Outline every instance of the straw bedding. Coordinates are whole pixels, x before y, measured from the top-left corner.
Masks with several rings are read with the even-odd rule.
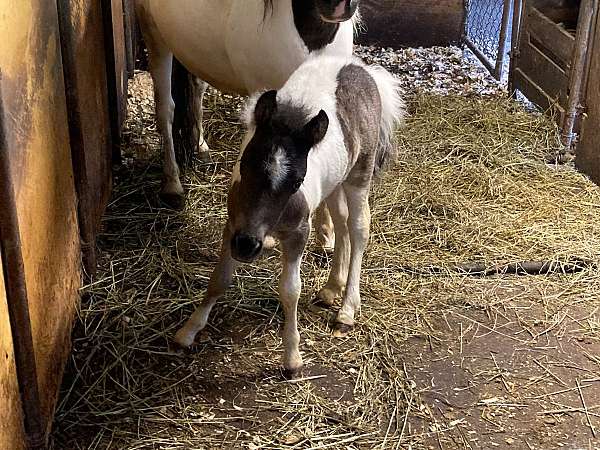
[[[326,279],[328,260],[311,245],[302,268],[303,288],[298,317],[306,367],[300,380],[285,382],[279,371],[282,314],[277,301],[278,249],[259,261],[241,268],[227,297],[216,306],[208,326],[191,351],[182,352],[171,343],[172,336],[202,296],[218,254],[229,177],[243,133],[237,118],[242,99],[210,91],[205,100],[205,127],[214,160],[186,172],[187,207],[181,213],[162,209],[156,197],[160,186],[159,141],[153,121],[151,86],[147,73],[138,73],[132,82],[123,166],[115,173],[115,187],[98,244],[102,251],[99,271],[82,291],[83,299],[73,337],[73,354],[68,366],[52,438],[54,448],[179,449],[239,448],[292,449],[488,448],[515,444],[519,448],[543,448],[574,432],[565,442],[588,442],[600,421],[593,410],[600,360],[594,358],[600,324],[597,314],[600,277],[594,262],[600,260],[600,191],[569,166],[553,164],[559,148],[554,122],[515,103],[478,70],[456,57],[457,50],[432,49],[430,54],[364,48],[363,55],[387,64],[404,80],[410,115],[406,128],[397,134],[400,158],[372,192],[372,231],[362,277],[363,308],[355,331],[345,340],[333,340],[329,326],[332,312],[310,307],[310,301]],[[586,261],[575,274],[474,277],[455,270],[469,264],[491,267],[517,262],[573,261]],[[587,350],[568,351],[568,345],[588,344]],[[473,397],[460,405],[464,391]],[[452,77],[431,77],[451,71]],[[571,391],[552,396],[559,388]],[[403,69],[411,60],[415,70]],[[569,359],[580,354],[576,364]]]

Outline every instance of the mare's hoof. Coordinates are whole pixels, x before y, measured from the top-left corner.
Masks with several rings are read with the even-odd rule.
[[[197,153],[197,161],[201,164],[209,164],[213,162],[211,155],[210,157],[210,152],[207,150],[203,150]]]
[[[334,325],[334,329],[333,334],[334,337],[341,338],[345,337],[353,330],[354,326],[338,322],[337,321]]]
[[[184,209],[186,201],[184,194],[171,193],[167,193],[161,192],[160,197],[162,204],[170,209],[177,210],[175,211],[180,211]]]

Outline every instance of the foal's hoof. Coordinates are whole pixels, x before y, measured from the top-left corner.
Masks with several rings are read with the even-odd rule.
[[[314,305],[319,306],[325,308],[331,308],[335,303],[336,296],[334,292],[326,288],[324,288],[319,291],[313,302]]]
[[[303,366],[302,364],[301,366],[300,366],[296,368],[283,368],[282,371],[282,375],[285,380],[294,380],[300,378]]]
[[[333,334],[334,337],[341,338],[345,337],[353,330],[354,326],[338,322],[337,321],[334,325],[334,329]]]
[[[177,332],[174,337],[174,342],[178,344],[181,348],[189,348],[194,342],[195,338],[195,334],[191,333],[187,331],[184,328],[180,328]]]
[[[160,192],[160,199],[163,204],[170,209],[179,211],[184,209],[185,205],[185,194],[170,193]]]

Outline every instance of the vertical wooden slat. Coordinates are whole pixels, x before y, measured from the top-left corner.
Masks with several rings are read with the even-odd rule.
[[[586,117],[583,123],[581,134],[581,139],[576,152],[576,166],[590,177],[595,183],[600,184],[600,13],[597,13],[595,17],[596,21],[592,40],[590,44],[591,59],[589,65],[586,100],[587,112]]]
[[[0,89],[0,270],[0,405],[0,448],[24,449],[29,436],[31,442],[39,447],[43,442],[43,428],[39,410],[40,405],[32,337],[24,278],[23,265],[20,249],[14,196],[8,159],[9,154],[3,126],[2,94]],[[19,380],[26,381],[19,385]]]
[[[72,165],[56,4],[54,0],[41,2],[34,0],[0,0],[0,9],[11,14],[0,14],[0,53],[2,108],[11,113],[4,115],[5,151],[14,188],[14,195],[21,243],[19,249],[22,255],[34,351],[24,351],[23,355],[35,356],[40,397],[39,406],[26,414],[40,413],[44,433],[49,431],[65,361],[70,351],[70,335],[81,282],[81,258]],[[28,381],[19,376],[21,390]],[[12,274],[14,262],[4,269]],[[26,332],[26,327],[19,326],[18,332]]]
[[[109,106],[113,143],[113,162],[117,163],[121,161],[120,147],[122,126],[126,115],[126,106],[127,84],[128,80],[127,71],[124,21],[123,0],[101,0],[105,34],[107,36],[105,49],[108,81]]]
[[[78,216],[82,242],[83,263],[86,273],[90,274],[94,271],[96,263],[95,240],[99,228],[102,215],[109,198],[111,190],[112,143],[109,110],[107,71],[104,48],[105,38],[101,6],[96,0],[58,0],[62,56],[68,107],[69,127],[75,183],[78,197]]]

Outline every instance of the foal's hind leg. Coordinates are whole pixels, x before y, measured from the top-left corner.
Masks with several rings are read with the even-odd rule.
[[[179,178],[180,174],[175,155],[172,132],[175,105],[171,93],[171,76],[173,56],[168,50],[157,45],[152,45],[152,40],[146,39],[149,52],[150,72],[153,80],[154,88],[156,119],[162,141],[164,159],[163,166],[163,175],[161,197],[165,203],[171,207],[179,209],[184,206],[184,191]]]
[[[332,193],[326,201],[335,227],[335,244],[331,270],[327,281],[324,287],[317,293],[316,303],[325,306],[332,306],[336,298],[342,297],[347,282],[350,253],[350,240],[347,222],[348,218],[348,208],[343,187],[340,186]]]
[[[327,206],[324,202],[317,209],[315,213],[314,223],[314,227],[316,231],[316,241],[324,250],[329,252],[334,249],[335,245],[334,223]]]
[[[220,258],[216,267],[212,272],[206,294],[201,303],[187,321],[179,330],[176,334],[174,339],[181,347],[189,347],[194,341],[196,334],[205,327],[210,313],[216,301],[224,295],[232,280],[236,268],[238,264],[231,256],[230,236],[228,230],[228,225],[226,225],[226,229],[224,233]]]
[[[347,200],[349,213],[348,224],[351,248],[348,277],[341,308],[337,314],[334,332],[334,336],[341,337],[346,336],[355,324],[355,315],[360,312],[360,278],[363,255],[369,238],[370,218],[368,199],[370,181],[364,186],[355,186],[348,183],[343,184]]]
[[[204,137],[203,120],[203,98],[207,88],[208,84],[199,78],[195,77],[194,82],[196,86],[197,95],[194,100],[194,105],[196,112],[199,141],[199,154],[198,156],[201,162],[210,162],[210,149]]]

